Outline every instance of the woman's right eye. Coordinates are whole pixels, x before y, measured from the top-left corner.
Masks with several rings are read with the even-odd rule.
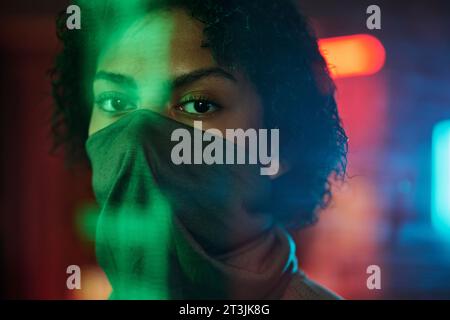
[[[114,114],[118,114],[134,110],[138,108],[138,105],[136,99],[133,99],[128,96],[127,95],[115,92],[114,93],[108,92],[110,93],[105,93],[100,95],[99,97],[95,99],[95,103],[97,107],[106,112]]]

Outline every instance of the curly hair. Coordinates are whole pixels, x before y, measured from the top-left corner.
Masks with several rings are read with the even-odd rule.
[[[273,181],[273,196],[276,201],[276,218],[287,226],[298,228],[314,223],[317,219],[317,212],[328,204],[331,197],[330,176],[344,178],[346,168],[347,138],[338,113],[334,96],[335,86],[329,75],[325,61],[319,51],[316,38],[307,21],[294,2],[287,0],[261,0],[257,1],[225,0],[135,0],[129,2],[138,3],[147,10],[181,8],[203,23],[205,43],[219,64],[228,67],[241,69],[252,82],[261,98],[264,109],[265,126],[279,129],[282,133],[280,144],[280,157],[289,164],[289,171]],[[81,30],[68,30],[65,24],[66,14],[61,14],[57,20],[58,36],[64,47],[56,58],[51,74],[55,107],[52,120],[52,131],[55,138],[55,146],[65,145],[70,159],[85,158],[84,144],[87,138],[91,103],[91,86],[97,56],[102,46],[100,30],[112,30],[107,27],[118,23],[121,13],[117,6],[118,0],[97,0],[93,6],[93,1],[76,1],[82,10],[83,26]]]

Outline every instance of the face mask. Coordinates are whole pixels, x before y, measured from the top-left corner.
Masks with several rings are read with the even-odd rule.
[[[296,269],[295,246],[285,231],[274,223],[271,214],[264,211],[270,192],[270,180],[265,176],[261,176],[259,165],[216,165],[174,164],[171,160],[171,151],[176,143],[171,141],[171,133],[178,128],[184,128],[193,132],[198,129],[189,127],[147,110],[139,110],[126,115],[113,124],[95,133],[88,139],[86,146],[93,170],[93,187],[101,212],[97,223],[96,250],[99,263],[107,275],[113,289],[111,298],[124,299],[228,299],[247,299],[278,298]]]

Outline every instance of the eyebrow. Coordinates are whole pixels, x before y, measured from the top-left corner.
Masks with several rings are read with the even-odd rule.
[[[171,84],[173,89],[176,89],[193,83],[202,79],[206,77],[211,77],[211,76],[223,78],[229,80],[233,82],[237,82],[237,79],[230,73],[219,67],[213,67],[209,68],[199,69],[179,76],[174,79]]]
[[[105,80],[114,83],[118,85],[124,86],[134,90],[137,90],[138,87],[136,81],[131,77],[121,74],[114,73],[103,71],[98,71],[94,77],[94,81],[99,80]]]
[[[206,68],[195,70],[191,72],[178,76],[170,82],[172,89],[176,89],[193,83],[198,81],[204,78],[213,76],[223,78],[229,80],[233,82],[237,82],[237,79],[230,73],[219,67],[214,67],[210,68]],[[136,81],[131,77],[126,75],[104,71],[100,71],[95,74],[94,81],[99,80],[104,80],[123,86],[127,87],[133,90],[137,90],[138,86]]]

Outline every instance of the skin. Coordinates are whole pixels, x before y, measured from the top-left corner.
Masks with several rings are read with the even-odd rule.
[[[192,126],[194,120],[203,120],[203,129],[216,128],[224,133],[226,129],[243,128],[260,128],[262,123],[262,109],[260,100],[252,84],[241,72],[228,70],[218,65],[214,60],[210,50],[203,47],[203,24],[192,18],[184,11],[180,9],[152,12],[134,22],[118,36],[111,37],[112,41],[105,47],[98,60],[97,74],[93,84],[94,103],[89,130],[90,135],[113,123],[126,114],[140,108],[146,108],[178,121]]]

